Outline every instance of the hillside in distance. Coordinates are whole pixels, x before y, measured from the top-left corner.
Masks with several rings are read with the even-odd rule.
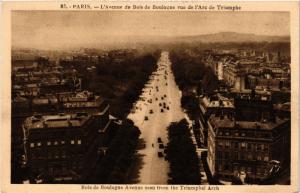
[[[221,33],[209,34],[202,35],[188,36],[183,36],[178,38],[177,41],[188,42],[195,42],[212,43],[221,42],[219,43],[226,42],[290,42],[290,37],[288,36],[272,36],[262,35],[248,34],[232,32],[219,32]]]

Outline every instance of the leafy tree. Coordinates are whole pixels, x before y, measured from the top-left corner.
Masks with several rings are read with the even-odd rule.
[[[168,134],[169,142],[166,150],[167,154],[166,156],[170,163],[170,171],[169,175],[170,179],[169,184],[201,184],[201,179],[199,165],[199,159],[197,155],[195,146],[192,141],[190,132],[189,130],[187,121],[184,119],[177,123],[172,123],[168,128]]]

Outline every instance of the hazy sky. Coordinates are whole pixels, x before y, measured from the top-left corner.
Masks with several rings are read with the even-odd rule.
[[[289,19],[289,14],[286,12],[150,12],[137,12],[103,11],[75,11],[14,11],[12,14],[12,47],[24,47],[46,49],[91,45],[110,44],[131,41],[137,41],[134,36],[139,36],[140,39],[150,40],[156,36],[172,36],[195,35],[225,32],[253,33],[260,35],[289,35],[290,24]]]

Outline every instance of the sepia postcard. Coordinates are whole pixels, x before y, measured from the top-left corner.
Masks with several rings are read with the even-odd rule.
[[[74,192],[181,192],[278,192],[291,193],[298,192],[299,112],[299,2],[267,2],[166,1],[98,1],[14,2],[2,2],[1,100],[1,192],[9,193]]]

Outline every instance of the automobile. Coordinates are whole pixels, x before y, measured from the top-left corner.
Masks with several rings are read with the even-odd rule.
[[[164,98],[165,97],[161,97],[162,101]]]
[[[159,103],[159,106],[162,106],[162,103]]]
[[[163,96],[166,97],[166,94]]]
[[[167,108],[168,111],[170,109],[168,105]]]
[[[153,114],[153,110],[152,109],[148,112],[151,114]]]
[[[162,143],[159,144],[159,149],[164,149],[164,144]]]
[[[161,110],[162,114],[164,111],[162,108]]]
[[[148,119],[148,116],[145,116],[145,121],[149,120]]]
[[[158,143],[162,143],[162,141],[161,137],[158,137],[157,140]]]
[[[158,157],[164,157],[163,154],[163,152],[159,151],[158,153]]]

